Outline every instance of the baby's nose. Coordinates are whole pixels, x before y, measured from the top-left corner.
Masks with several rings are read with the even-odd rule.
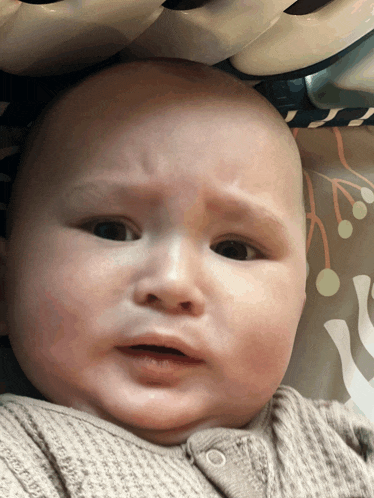
[[[189,301],[181,301],[170,296],[165,294],[164,292],[159,292],[159,297],[153,294],[147,294],[146,299],[146,304],[151,304],[155,303],[156,307],[157,306],[163,307],[169,310],[192,311],[196,312],[196,306],[192,304],[192,299]]]
[[[139,278],[136,284],[134,299],[138,304],[147,305],[172,312],[181,313],[186,312],[196,315],[202,314],[205,306],[205,299],[202,289],[202,255],[189,244],[182,240],[174,241],[157,248],[144,264],[139,273]]]

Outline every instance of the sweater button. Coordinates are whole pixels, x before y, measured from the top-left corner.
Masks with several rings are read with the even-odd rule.
[[[207,459],[210,464],[216,467],[221,467],[225,465],[226,463],[226,459],[225,455],[221,452],[215,449],[210,449],[212,450],[207,451],[206,456]]]

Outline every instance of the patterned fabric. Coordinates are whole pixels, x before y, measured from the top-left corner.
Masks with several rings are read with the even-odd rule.
[[[307,398],[336,399],[374,421],[374,268],[373,257],[374,235],[373,227],[374,215],[374,126],[328,127],[323,126],[315,129],[300,128],[292,130],[302,159],[307,221],[307,251],[308,273],[306,290],[307,300],[298,328],[291,358],[286,375],[281,382],[292,386]]]
[[[363,125],[374,125],[374,107],[370,108],[352,108],[332,109],[326,110],[322,109],[304,110],[293,110],[286,112],[280,111],[283,117],[290,128],[316,128],[324,126],[335,127],[355,127]]]
[[[372,498],[374,494],[374,424],[336,402],[315,401],[304,398],[291,387],[280,386],[274,396],[255,419],[242,429],[210,428],[198,431],[191,435],[183,445],[160,446],[141,439],[125,429],[89,414],[75,409],[25,397],[6,394],[0,396],[0,497],[5,498],[63,498],[253,498]]]

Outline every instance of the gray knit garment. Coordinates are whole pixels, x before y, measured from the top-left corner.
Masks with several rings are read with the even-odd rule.
[[[374,498],[374,424],[351,411],[337,401],[315,401],[304,398],[290,386],[280,386],[271,400],[254,420],[243,429],[212,428],[196,432],[184,444],[176,446],[159,446],[143,440],[123,428],[84,412],[43,401],[10,394],[0,395],[0,498],[7,498],[259,498]]]

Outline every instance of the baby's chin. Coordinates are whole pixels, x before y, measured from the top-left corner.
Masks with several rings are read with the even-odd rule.
[[[155,427],[159,424],[155,420],[153,424],[151,420],[142,426],[128,424],[116,419],[110,415],[103,415],[99,417],[124,429],[130,432],[136,436],[153,444],[164,446],[173,446],[183,444],[187,442],[188,438],[194,434],[203,430],[223,426],[217,421],[212,420],[200,421],[194,421],[188,424],[178,426],[177,424],[172,428],[166,428],[160,429]]]
[[[133,428],[126,427],[126,429],[133,433],[136,436],[153,444],[164,446],[175,446],[185,444],[189,438],[195,434],[204,430],[215,428],[222,428],[222,424],[211,422],[207,422],[198,424],[194,423],[172,429],[162,430],[156,430]]]
[[[122,423],[121,421],[117,420],[110,416],[103,417],[104,419],[121,427],[130,432],[136,436],[153,444],[164,446],[172,446],[185,444],[190,437],[199,432],[205,430],[217,428],[242,429],[247,428],[249,423],[255,418],[256,415],[238,423],[234,421],[231,423],[226,420],[225,422],[216,418],[212,419],[199,420],[183,425],[178,426],[177,424],[172,428],[159,429],[152,427],[152,421],[150,420],[146,427],[134,426]],[[156,422],[154,426],[158,425]]]
[[[199,426],[194,425],[196,424],[191,424],[190,426],[186,426],[175,429],[158,431],[157,430],[139,429],[132,429],[132,433],[140,438],[149,442],[153,444],[164,446],[174,446],[184,444],[187,442],[188,438],[200,431],[204,429]],[[209,427],[203,427],[206,429]]]

